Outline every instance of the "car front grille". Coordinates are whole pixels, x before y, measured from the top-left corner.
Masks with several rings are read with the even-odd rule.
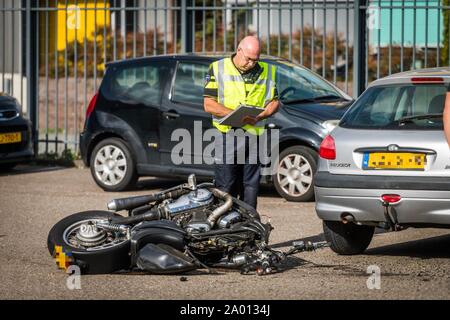
[[[1,154],[7,153],[11,153],[21,151],[26,147],[27,143],[27,141],[23,141],[19,143],[0,144],[0,160],[2,156]]]
[[[4,133],[17,132],[22,132],[22,136],[26,135],[26,134],[28,130],[28,126],[24,125],[15,125],[11,126],[0,126],[0,133]]]
[[[4,121],[13,119],[19,116],[19,113],[14,109],[8,109],[4,110],[0,110],[0,121]]]

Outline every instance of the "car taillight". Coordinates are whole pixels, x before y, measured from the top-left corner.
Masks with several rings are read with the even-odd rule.
[[[96,93],[92,98],[89,104],[87,109],[86,110],[86,119],[88,119],[88,118],[93,111],[95,107],[98,95],[98,93]]]
[[[383,194],[381,197],[382,201],[386,203],[393,204],[394,204],[400,201],[401,200],[401,196],[396,194]]]
[[[331,135],[327,135],[323,140],[320,146],[319,152],[319,156],[325,159],[332,160],[336,159],[336,152],[335,143],[333,138]]]

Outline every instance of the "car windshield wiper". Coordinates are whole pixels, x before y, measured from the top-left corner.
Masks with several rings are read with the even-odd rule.
[[[328,100],[346,100],[342,97],[337,95],[332,94],[328,94],[330,95],[326,95],[317,97],[314,98],[315,101]]]
[[[440,113],[433,113],[431,114],[427,114],[411,116],[404,117],[397,120],[396,121],[399,125],[407,122],[411,122],[415,120],[419,120],[437,118],[442,118],[444,114]]]
[[[297,103],[301,103],[314,102],[314,99],[310,98],[305,98],[303,99],[297,99],[285,101],[282,100],[283,103],[286,104]]]
[[[328,100],[346,100],[342,97],[337,95],[323,95],[325,96],[320,96],[312,98],[297,99],[293,100],[284,101],[283,103],[287,104],[296,103],[301,103],[314,102]]]

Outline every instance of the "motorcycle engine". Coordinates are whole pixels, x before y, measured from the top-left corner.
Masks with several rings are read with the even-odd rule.
[[[208,232],[211,228],[207,221],[207,217],[211,212],[208,208],[214,201],[214,196],[208,189],[197,189],[176,199],[169,203],[165,204],[165,210],[167,214],[171,216],[176,223],[185,228],[188,233]]]
[[[198,233],[210,231],[211,227],[210,227],[209,223],[205,222],[207,221],[208,213],[205,211],[195,211],[192,215],[190,221],[187,223],[186,227],[186,231],[189,233]]]
[[[182,196],[164,205],[165,211],[169,215],[181,226],[185,228],[188,233],[201,233],[210,231],[211,227],[207,220],[208,217],[214,209],[214,195],[209,190],[200,188]],[[215,226],[220,229],[229,228],[234,223],[241,221],[241,213],[231,210],[219,218]]]
[[[182,196],[175,200],[165,205],[166,212],[172,216],[180,214],[184,212],[189,211],[203,207],[207,206],[213,202],[214,198],[212,194],[209,190],[205,189],[198,189]]]

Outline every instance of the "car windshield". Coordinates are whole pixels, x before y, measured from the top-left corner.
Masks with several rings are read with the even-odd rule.
[[[277,61],[276,65],[277,67],[277,84],[279,99],[285,104],[322,101],[322,102],[331,101],[347,100],[342,93],[326,81],[307,69],[290,62],[284,61]]]
[[[442,130],[442,116],[447,88],[444,84],[406,84],[402,85],[394,85],[378,86],[370,88],[359,98],[344,116],[339,125],[346,128],[389,129],[396,130],[431,129]]]

